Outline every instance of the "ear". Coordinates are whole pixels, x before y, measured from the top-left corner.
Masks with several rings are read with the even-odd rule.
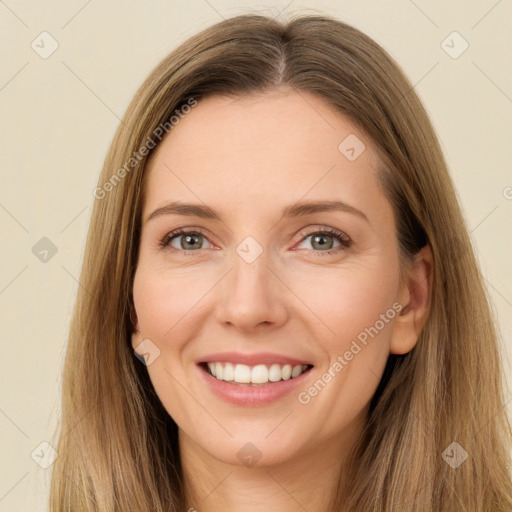
[[[414,348],[427,319],[430,307],[433,272],[433,259],[430,247],[427,243],[415,256],[411,268],[405,281],[399,290],[398,303],[403,307],[393,325],[390,349],[390,354],[406,354]]]
[[[142,340],[142,336],[140,334],[140,330],[136,313],[133,304],[130,304],[129,308],[132,336],[132,347],[134,348],[139,345]]]

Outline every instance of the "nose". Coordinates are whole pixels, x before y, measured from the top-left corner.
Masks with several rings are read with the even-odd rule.
[[[283,278],[278,276],[278,271],[272,268],[270,260],[264,251],[255,261],[249,262],[235,252],[231,260],[232,266],[219,287],[218,291],[220,298],[217,304],[217,320],[224,325],[230,325],[242,331],[249,332],[259,329],[264,325],[276,327],[284,324],[288,316],[287,300],[291,294],[283,282]]]

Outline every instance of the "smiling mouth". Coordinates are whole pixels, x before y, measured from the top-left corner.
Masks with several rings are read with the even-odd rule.
[[[308,365],[274,364],[268,365],[262,364],[251,366],[243,364],[235,364],[227,362],[202,362],[199,366],[211,376],[219,380],[238,385],[255,386],[267,385],[296,378],[312,369],[314,365],[306,364]]]

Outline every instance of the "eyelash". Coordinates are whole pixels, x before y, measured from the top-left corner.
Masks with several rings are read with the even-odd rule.
[[[333,237],[339,241],[341,245],[338,248],[327,251],[312,250],[319,255],[329,255],[351,247],[352,241],[348,235],[334,228],[329,228],[327,229],[323,229],[307,232],[302,234],[301,242],[308,237],[312,235],[328,235]],[[177,237],[191,234],[200,235],[207,239],[206,235],[199,229],[187,230],[182,228],[179,228],[167,234],[161,241],[160,246],[163,248],[167,247],[172,240]],[[198,251],[194,250],[189,251],[181,249],[172,248],[172,250],[179,251],[185,254],[189,254]]]

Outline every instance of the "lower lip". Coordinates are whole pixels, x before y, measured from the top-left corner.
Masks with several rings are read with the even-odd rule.
[[[254,407],[267,405],[289,394],[302,384],[309,377],[312,367],[297,377],[287,380],[283,380],[262,385],[237,384],[217,379],[200,366],[198,366],[199,371],[207,384],[214,393],[223,400],[236,405]]]

